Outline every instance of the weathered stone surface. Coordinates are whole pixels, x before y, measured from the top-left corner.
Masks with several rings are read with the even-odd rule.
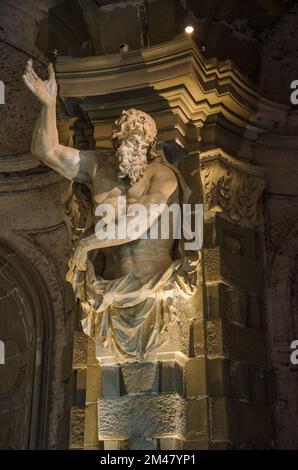
[[[258,292],[262,289],[262,272],[260,263],[254,260],[243,257],[232,253],[222,248],[212,248],[205,251],[206,281],[211,282],[222,281],[237,286],[241,289]]]
[[[203,440],[189,440],[183,441],[182,451],[183,450],[189,451],[194,450],[208,450],[209,448],[209,444],[207,438],[206,440],[202,439]]]
[[[258,365],[266,365],[266,345],[264,333],[249,328],[245,328],[225,320],[216,320],[208,322],[207,328],[208,348],[208,354],[218,356],[226,357],[238,361],[246,361]]]
[[[192,322],[191,327],[191,356],[194,356],[201,355],[205,353],[205,324],[204,320],[195,318]]]
[[[129,441],[129,450],[157,450],[157,440],[155,439],[150,439],[141,437],[137,437],[135,438],[131,438]]]
[[[123,379],[124,393],[155,392],[159,392],[159,363],[139,363],[135,362],[137,363],[123,364],[121,366],[121,370]]]
[[[86,402],[96,402],[98,398],[102,395],[103,379],[102,377],[103,373],[102,369],[99,364],[97,365],[88,365],[87,369],[86,392]]]
[[[238,399],[244,401],[249,401],[251,397],[250,392],[250,384],[249,369],[248,364],[234,361],[229,361],[229,381],[230,385],[229,390],[229,395],[231,398]]]
[[[178,393],[182,396],[184,393],[184,372],[183,368],[179,363],[172,361],[166,361],[161,363],[161,384],[160,391],[163,393]]]
[[[219,397],[226,396],[229,392],[229,362],[227,359],[217,358],[208,358],[206,363],[207,369],[207,376],[208,390],[209,396],[214,397]]]
[[[210,415],[211,437],[212,441],[221,441],[230,439],[230,434],[229,430],[228,419],[229,419],[227,406],[226,399],[222,397],[217,397],[219,398],[214,398],[210,399]]]
[[[184,444],[183,440],[174,438],[175,437],[169,437],[165,438],[161,438],[159,441],[160,445],[160,450],[182,450],[183,448],[183,444]]]
[[[191,359],[186,363],[185,368],[185,382],[186,398],[192,398],[200,396],[206,396],[207,392],[206,373],[206,361],[205,357],[198,357]]]
[[[86,403],[85,414],[84,437],[84,448],[87,449],[94,447],[100,448],[101,445],[98,438],[97,419],[97,403]]]
[[[75,449],[77,448],[82,449],[84,448],[84,438],[85,416],[85,410],[75,408],[71,408],[71,414],[70,437],[70,448]]]
[[[210,285],[207,287],[208,297],[208,318],[211,320],[218,318],[225,318],[237,324],[245,326],[247,325],[248,307],[247,297],[245,293],[238,289],[222,283],[219,283],[215,285]]]
[[[88,342],[88,338],[83,332],[75,331],[74,336],[73,357],[73,366],[74,368],[78,367],[86,366],[87,362],[87,354]]]
[[[207,398],[198,398],[200,399],[188,400],[186,406],[186,438],[189,440],[208,439],[209,423],[209,413],[208,408],[209,404]]]
[[[177,435],[183,437],[186,426],[186,409],[185,401],[176,394],[169,395],[164,393],[163,395],[145,395],[123,396],[117,399],[102,399],[98,400],[98,431],[100,440],[111,439],[119,440],[134,437],[151,438],[155,436],[170,435]]]
[[[114,450],[112,451],[119,450],[123,450],[123,449],[125,445],[125,441],[113,440],[105,440],[104,443],[104,450]]]
[[[269,407],[258,405],[251,405],[235,401],[231,401],[229,404],[229,426],[231,439],[235,442],[246,444],[248,448],[256,447],[260,449],[269,448],[271,447],[274,440],[272,416],[272,412]]]
[[[121,370],[119,366],[103,366],[102,369],[102,391],[103,397],[107,398],[114,397],[119,397],[121,392],[121,379],[120,372]]]

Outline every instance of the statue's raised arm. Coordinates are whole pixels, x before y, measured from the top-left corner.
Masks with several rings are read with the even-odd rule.
[[[48,80],[42,81],[34,70],[31,58],[27,63],[26,69],[23,76],[23,81],[30,91],[35,95],[42,105],[42,108],[35,127],[32,139],[31,151],[34,156],[59,173],[68,179],[77,181],[88,184],[89,180],[89,172],[88,168],[91,162],[89,156],[86,158],[88,152],[83,152],[76,149],[64,146],[59,144],[58,134],[56,122],[56,109],[57,87],[53,65],[49,64],[48,69],[49,75]]]

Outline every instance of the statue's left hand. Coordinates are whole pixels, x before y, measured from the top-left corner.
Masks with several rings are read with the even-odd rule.
[[[28,88],[38,99],[42,104],[48,106],[55,105],[56,101],[57,91],[57,84],[55,78],[55,73],[51,62],[48,66],[48,73],[49,75],[48,80],[43,81],[36,73],[33,68],[33,63],[31,58],[27,63],[25,71],[23,75],[23,80],[25,84]]]

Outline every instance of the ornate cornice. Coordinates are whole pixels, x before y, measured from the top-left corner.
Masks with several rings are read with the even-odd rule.
[[[230,60],[220,62],[216,59],[205,59],[191,37],[183,35],[163,44],[125,53],[83,58],[59,57],[56,66],[61,96],[71,114],[75,99],[85,120],[94,130],[94,138],[98,147],[109,145],[112,122],[124,107],[138,107],[151,114],[156,119],[160,134],[160,140],[168,140],[176,138],[191,151],[197,149],[200,141],[200,130],[208,116],[220,114],[235,126],[242,128],[246,127],[252,115],[256,113],[259,96],[255,87]]]
[[[263,170],[260,168],[236,159],[227,154],[220,149],[214,149],[200,154],[200,170],[203,187],[204,199],[209,211],[221,213],[224,217],[243,226],[252,227],[256,225],[257,221],[257,206],[259,198],[265,187],[264,174]]]

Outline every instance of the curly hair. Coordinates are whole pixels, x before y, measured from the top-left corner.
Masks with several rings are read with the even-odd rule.
[[[123,110],[121,115],[115,122],[113,129],[113,139],[120,137],[128,137],[133,134],[141,136],[150,147],[155,150],[156,139],[157,135],[157,128],[154,120],[146,113],[132,108],[128,110]]]

